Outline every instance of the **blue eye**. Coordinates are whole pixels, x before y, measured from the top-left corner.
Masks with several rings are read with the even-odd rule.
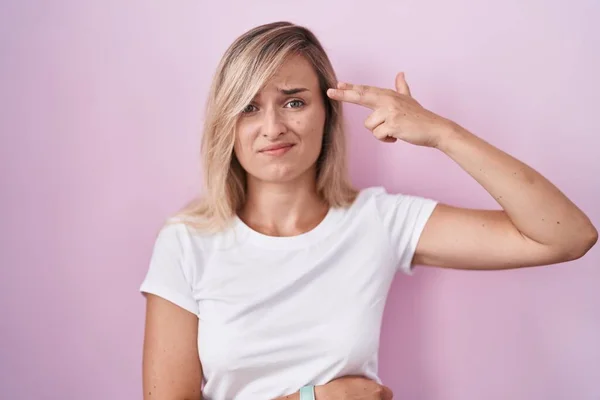
[[[293,100],[289,102],[288,105],[290,105],[290,108],[299,108],[303,106],[304,104],[304,102],[300,100]]]

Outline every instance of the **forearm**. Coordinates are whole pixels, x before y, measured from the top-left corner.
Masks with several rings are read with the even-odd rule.
[[[456,124],[450,123],[444,126],[445,131],[441,134],[437,147],[457,163],[490,193],[503,209],[514,225],[522,234],[535,241],[548,246],[561,246],[566,251],[577,251],[586,240],[593,243],[598,234],[586,215],[555,186],[532,168],[474,135]]]

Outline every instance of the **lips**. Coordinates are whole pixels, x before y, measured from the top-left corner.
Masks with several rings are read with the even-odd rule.
[[[273,152],[279,150],[291,148],[291,147],[295,145],[291,143],[279,143],[281,144],[277,144],[269,146],[268,146],[260,150],[260,152]]]

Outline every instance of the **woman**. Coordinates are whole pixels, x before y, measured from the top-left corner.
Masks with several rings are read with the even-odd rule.
[[[276,397],[330,399],[387,399],[392,397],[377,376],[377,357],[381,319],[390,283],[398,269],[409,274],[415,264],[464,269],[508,269],[564,262],[582,257],[597,240],[597,231],[586,216],[554,186],[534,170],[482,140],[455,123],[426,109],[412,98],[402,72],[396,76],[396,91],[338,82],[326,54],[314,34],[302,27],[282,22],[257,27],[238,38],[227,51],[220,63],[210,92],[202,145],[206,192],[201,201],[192,204],[163,228],[157,239],[149,269],[141,289],[147,296],[143,373],[145,399],[272,399]],[[358,103],[374,111],[364,123],[377,139],[390,144],[398,140],[443,151],[484,187],[500,204],[502,211],[461,209],[416,196],[391,194],[378,187],[356,191],[346,177],[345,140],[342,125],[342,102]]]

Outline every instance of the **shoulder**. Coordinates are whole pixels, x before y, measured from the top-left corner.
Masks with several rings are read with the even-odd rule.
[[[389,194],[385,188],[380,186],[374,186],[361,189],[352,205],[353,208],[360,208],[365,206],[384,197],[389,196]]]
[[[230,246],[232,241],[236,239],[235,230],[236,223],[234,218],[231,222],[231,224],[222,229],[217,230],[208,228],[206,224],[198,223],[194,220],[190,220],[179,217],[168,218],[158,232],[157,245],[164,245],[173,247],[177,246],[181,253],[195,258],[219,248]]]
[[[154,245],[154,252],[164,253],[167,252],[173,256],[177,256],[177,258],[183,259],[187,258],[194,249],[202,246],[202,242],[205,240],[207,235],[203,234],[192,226],[178,218],[168,218],[159,228],[156,234]]]
[[[186,228],[185,224],[167,221],[156,231],[153,248],[153,262],[159,261],[162,263],[168,263],[172,262],[183,263],[187,253],[189,252],[189,233]]]
[[[206,221],[195,218],[177,215],[169,218],[165,221],[159,231],[159,236],[163,236],[170,239],[180,239],[209,240],[227,231],[227,229],[219,230],[211,229],[209,224]]]
[[[161,275],[160,271],[173,271],[178,268],[189,282],[194,282],[201,272],[203,268],[207,248],[211,248],[211,241],[215,235],[203,233],[192,225],[179,219],[171,218],[165,221],[157,231],[152,252],[151,263],[151,271],[159,271],[155,273]]]
[[[189,241],[191,234],[189,227],[182,221],[175,219],[167,219],[158,230],[156,237],[156,243],[161,245],[182,246]]]
[[[405,193],[395,192],[389,190],[385,187],[381,186],[371,186],[360,190],[356,200],[359,204],[367,202],[371,200],[384,200],[388,199],[393,200],[400,200],[404,198],[419,197],[415,195]]]
[[[358,207],[358,208],[370,205],[374,205],[380,210],[390,206],[396,205],[404,201],[408,201],[416,199],[424,199],[421,197],[404,193],[395,193],[382,186],[372,186],[360,190],[358,195],[352,207]]]
[[[417,214],[422,214],[429,215],[433,210],[438,202],[433,199],[417,195],[404,193],[395,193],[390,191],[384,187],[379,186],[375,187],[369,187],[361,190],[353,206],[357,210],[368,208],[377,213],[379,217],[385,220],[392,218]]]

